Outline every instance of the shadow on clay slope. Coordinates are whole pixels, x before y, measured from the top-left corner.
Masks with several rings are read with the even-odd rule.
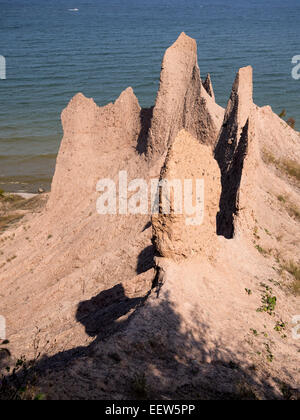
[[[88,335],[95,337],[95,341],[86,347],[77,347],[70,350],[61,352],[51,357],[43,356],[26,375],[26,383],[21,383],[25,371],[19,373],[18,384],[27,385],[34,377],[36,387],[49,399],[177,399],[250,400],[263,398],[274,399],[281,398],[269,384],[270,380],[261,381],[251,365],[247,366],[237,355],[229,352],[221,342],[214,342],[214,349],[206,349],[210,327],[204,323],[197,322],[196,328],[201,338],[196,339],[193,331],[184,331],[184,320],[175,308],[167,293],[161,298],[152,293],[150,299],[130,299],[124,295],[124,287],[120,284],[111,289],[103,292],[89,301],[78,303],[77,320],[85,326]],[[279,383],[275,376],[272,380]],[[14,386],[13,377],[10,386]]]
[[[150,131],[152,120],[154,107],[150,107],[152,108],[145,108],[141,109],[140,116],[141,126],[141,130],[138,137],[136,150],[140,155],[145,154],[146,154],[148,147],[149,129]]]
[[[217,235],[221,235],[228,239],[232,239],[234,235],[234,218],[237,214],[239,209],[239,200],[238,195],[243,171],[244,161],[247,153],[248,143],[248,133],[249,119],[242,131],[238,144],[233,143],[231,149],[228,148],[228,138],[236,137],[236,133],[228,133],[226,126],[220,136],[219,142],[215,151],[215,157],[219,165],[221,173],[221,177],[222,191],[220,199],[220,210],[217,215]]]
[[[76,321],[84,325],[86,333],[91,337],[95,337],[102,338],[111,335],[120,325],[119,319],[126,316],[130,311],[134,310],[145,301],[145,298],[128,298],[125,294],[125,290],[121,283],[108,290],[106,290],[89,300],[85,301],[79,303],[76,315]]]

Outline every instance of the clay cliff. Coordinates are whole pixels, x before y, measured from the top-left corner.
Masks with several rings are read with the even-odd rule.
[[[28,388],[33,387],[50,399],[97,399],[168,398],[185,399],[290,399],[299,396],[299,342],[292,335],[292,319],[299,311],[299,208],[299,179],[296,166],[300,159],[300,135],[267,107],[259,108],[253,101],[253,69],[249,67],[238,70],[226,110],[216,103],[210,75],[202,83],[198,63],[196,42],[183,33],[164,55],[158,93],[153,109],[142,109],[132,89],[126,89],[115,102],[101,108],[80,93],[74,97],[62,114],[63,134],[51,190],[46,204],[36,212],[26,214],[21,221],[0,234],[0,313],[6,316],[9,343],[3,344],[7,351],[0,367],[13,366],[20,354],[36,361],[25,378]],[[142,178],[147,185],[154,178],[182,184],[187,179],[195,186],[199,180],[200,196],[193,196],[190,205],[200,210],[194,214],[175,206],[175,189],[170,192],[170,213],[163,212],[163,192],[159,191],[157,213],[145,212],[138,208],[143,197],[130,182]],[[116,187],[116,211],[111,214],[98,214],[96,207],[100,194],[97,182],[108,178]],[[120,174],[127,170],[127,198],[136,204],[136,211],[129,214],[120,211],[125,202]]]

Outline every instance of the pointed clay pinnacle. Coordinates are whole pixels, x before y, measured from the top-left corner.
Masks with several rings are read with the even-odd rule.
[[[246,125],[253,107],[253,70],[251,66],[239,69],[233,85],[232,90],[227,106],[224,119],[223,127],[220,133],[215,151],[215,155],[220,167],[224,169],[226,167],[230,164],[236,149],[239,143],[241,135]]]
[[[220,202],[220,209],[217,219],[217,233],[229,239],[234,236],[237,217],[239,212],[239,201],[241,190],[244,162],[247,155],[250,136],[249,131],[250,118],[253,107],[253,71],[251,66],[239,69],[235,80],[226,111],[222,130],[221,130],[215,152],[215,157],[221,170],[222,178],[222,192]]]
[[[233,85],[231,96],[226,111],[225,120],[227,115],[237,111],[237,119],[236,121],[240,127],[244,127],[246,123],[253,105],[253,68],[250,66],[239,69]]]
[[[222,122],[224,114],[224,110],[216,104],[206,92],[202,85],[197,58],[197,44],[195,40],[182,33],[173,45],[167,49],[162,62],[162,69],[160,77],[160,85],[156,99],[149,135],[148,150],[148,156],[153,160],[164,158],[170,146],[176,137],[177,133],[183,128],[187,130],[202,143],[207,144],[214,145],[218,135]]]
[[[208,73],[206,78],[204,82],[203,81],[203,86],[212,99],[215,100],[215,96],[213,88],[210,74]]]
[[[174,43],[166,50],[166,54],[171,49],[176,49],[174,48],[183,49],[185,52],[187,48],[197,53],[197,45],[196,40],[190,37],[183,32],[182,32]]]

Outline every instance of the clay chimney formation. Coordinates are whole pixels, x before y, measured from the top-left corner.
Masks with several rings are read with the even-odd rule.
[[[205,179],[205,190],[204,221],[202,226],[185,226],[185,213],[180,216],[160,214],[153,218],[153,234],[158,252],[165,257],[183,258],[206,253],[208,243],[213,245],[217,234],[230,238],[234,236],[235,220],[239,211],[239,202],[247,182],[242,175],[249,143],[251,116],[254,106],[253,102],[252,67],[240,69],[235,80],[225,114],[223,108],[216,104],[210,75],[202,82],[198,65],[196,41],[182,33],[177,40],[166,52],[163,59],[158,93],[153,111],[145,113],[140,107],[132,88],[126,89],[114,103],[100,108],[93,101],[79,94],[74,97],[62,114],[64,136],[59,153],[48,210],[55,212],[55,217],[67,210],[67,203],[72,203],[84,212],[84,203],[94,203],[96,193],[96,184],[99,179],[110,177],[116,180],[119,170],[127,170],[132,179],[141,177],[141,172],[146,180],[158,176],[170,179]],[[149,117],[145,127],[145,114]]]
[[[226,109],[223,126],[220,133],[215,151],[215,157],[218,162],[221,171],[222,191],[220,202],[220,210],[217,217],[217,234],[224,236],[230,240],[234,235],[235,220],[238,214],[240,206],[239,203],[241,191],[244,163],[248,150],[251,120],[251,113],[254,107],[253,100],[253,71],[251,66],[239,69],[233,85],[231,95]]]
[[[179,132],[169,149],[160,178],[171,181],[180,180],[185,191],[185,180],[192,180],[194,193],[191,197],[187,197],[191,204],[198,207],[194,215],[194,224],[191,220],[191,214],[187,213],[186,205],[182,206],[184,210],[177,215],[174,206],[174,193],[169,195],[171,199],[171,214],[161,214],[152,216],[154,240],[156,248],[161,256],[178,260],[202,255],[206,257],[213,254],[216,243],[216,215],[218,211],[221,190],[220,171],[212,153],[210,146],[202,144],[184,129]],[[196,181],[203,180],[203,191],[196,197]],[[182,203],[186,204],[182,190]],[[177,195],[180,189],[176,189]]]

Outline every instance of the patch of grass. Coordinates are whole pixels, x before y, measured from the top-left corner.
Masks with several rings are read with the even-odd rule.
[[[9,215],[0,217],[0,232],[3,231],[5,231],[7,227],[13,223],[15,223],[21,219],[22,219],[23,215],[17,214],[11,214]]]
[[[271,164],[276,165],[278,162],[274,155],[265,149],[264,151],[263,149],[262,157],[263,161],[267,164]]]
[[[300,181],[300,164],[294,160],[286,159],[281,162],[281,167],[291,176]]]
[[[292,289],[293,293],[297,296],[300,296],[300,281],[295,280],[292,285]]]
[[[300,221],[300,208],[295,204],[288,199],[288,197],[282,195],[278,195],[277,198],[279,202],[283,203],[289,215],[297,221]]]
[[[259,240],[260,238],[260,236],[258,234],[258,228],[259,227],[255,226],[253,234],[256,239]]]
[[[299,391],[295,389],[291,388],[292,387],[288,384],[284,382],[283,381],[280,385],[280,389],[284,400],[299,400]]]
[[[34,371],[35,364],[37,359],[33,360],[29,362],[26,360],[25,356],[21,356],[16,362],[14,366],[5,368],[7,375],[0,375],[0,400],[43,400],[46,398],[44,394],[40,393],[36,385],[37,377]],[[7,355],[10,356],[10,352],[6,349],[7,351]]]
[[[147,387],[147,382],[146,377],[144,373],[141,373],[143,374],[136,375],[133,380],[132,383],[132,390],[136,397],[140,399],[146,399],[148,394]]]
[[[291,117],[286,121],[289,126],[293,129],[295,129],[295,126],[296,122],[294,118]]]
[[[277,302],[277,299],[275,295],[274,297],[273,291],[271,287],[263,283],[261,283],[261,287],[263,288],[261,300],[262,305],[257,310],[257,312],[265,312],[269,314],[270,315],[275,315],[275,310]]]
[[[258,252],[264,256],[268,255],[269,252],[263,248],[259,245],[255,245],[255,247],[258,251]]]
[[[23,202],[26,200],[22,198],[23,197],[13,194],[8,194],[3,191],[4,190],[0,190],[0,199],[2,203],[6,203],[9,205],[16,203]],[[1,192],[2,191],[2,194]]]
[[[0,196],[0,233],[8,229],[10,225],[22,219],[27,212],[37,212],[41,210],[45,205],[47,200],[47,196],[42,195],[34,197],[30,199],[25,199],[17,195],[13,194],[9,194],[5,193],[4,195]],[[31,226],[23,226],[24,230],[28,230]]]
[[[267,360],[271,363],[273,362],[274,358],[274,356],[271,350],[271,348],[269,344],[267,343],[263,344],[265,345],[265,347],[267,355]]]
[[[282,265],[281,268],[286,271],[294,277],[294,281],[292,285],[292,290],[295,295],[299,296],[300,294],[300,268],[299,264],[294,263],[293,261],[289,261],[289,262]]]
[[[281,283],[277,281],[272,279],[268,279],[269,282],[273,284],[273,285],[277,287],[281,287]]]
[[[248,400],[250,401],[255,400],[259,400],[258,395],[257,397],[256,392],[251,385],[250,385],[245,382],[242,382],[236,385],[236,393],[234,398],[232,399],[241,400]]]
[[[287,208],[288,214],[293,218],[298,221],[300,221],[300,208],[298,207],[293,203],[289,202],[289,204]]]
[[[278,201],[283,202],[281,203],[286,203],[286,198],[282,195],[278,195],[277,197]]]
[[[300,163],[294,160],[290,159],[278,159],[270,152],[266,150],[264,150],[262,154],[263,161],[268,164],[271,164],[275,166],[279,169],[295,179],[300,182]]]
[[[275,325],[274,330],[278,332],[282,332],[282,331],[286,330],[287,325],[284,321],[280,320],[281,321],[277,321]]]
[[[293,129],[295,129],[295,126],[296,122],[294,118],[293,117],[289,117],[286,121],[287,124]],[[285,109],[283,109],[279,115],[280,118],[285,119],[283,118],[287,117],[287,113]]]
[[[286,117],[286,111],[284,108],[279,115],[280,118],[282,118]]]

